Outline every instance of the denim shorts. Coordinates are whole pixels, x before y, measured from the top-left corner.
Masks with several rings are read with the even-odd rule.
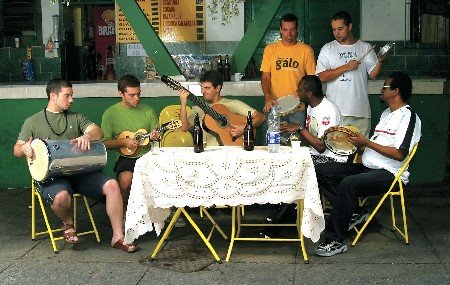
[[[44,182],[39,182],[35,181],[35,187],[41,194],[46,202],[52,204],[57,193],[65,190],[72,196],[75,192],[85,196],[90,197],[99,201],[104,202],[103,186],[107,181],[113,179],[102,172],[90,172],[92,173],[74,175],[50,179]]]

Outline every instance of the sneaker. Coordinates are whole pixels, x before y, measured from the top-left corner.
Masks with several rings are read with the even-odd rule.
[[[347,251],[347,247],[348,246],[343,243],[337,241],[327,240],[329,241],[325,241],[318,245],[318,246],[314,251],[315,254],[319,256],[328,257],[341,253],[343,253]]]
[[[368,218],[368,212],[364,209],[358,214],[353,214],[351,219],[349,223],[349,226],[348,231],[352,230],[352,229],[361,224],[366,222]]]

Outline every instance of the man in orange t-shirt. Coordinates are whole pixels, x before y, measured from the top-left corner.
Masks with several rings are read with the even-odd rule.
[[[298,18],[293,14],[284,14],[280,20],[280,30],[281,40],[277,42],[267,45],[264,51],[263,58],[260,70],[262,74],[261,84],[265,99],[264,111],[269,112],[273,105],[277,105],[277,99],[290,95],[298,97],[297,92],[298,83],[305,74],[314,75],[315,71],[315,61],[313,49],[309,45],[299,42],[297,38]],[[302,102],[295,113],[281,118],[287,123],[280,126],[281,131],[294,125],[298,127],[305,124],[305,106]]]

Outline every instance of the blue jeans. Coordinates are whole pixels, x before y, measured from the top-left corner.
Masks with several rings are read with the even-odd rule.
[[[328,163],[318,164],[315,166],[319,188],[320,192],[324,194],[332,206],[332,210],[324,231],[326,238],[341,242],[348,236],[348,228],[352,215],[358,207],[358,198],[376,195],[385,193],[389,188],[394,178],[393,174],[383,169],[370,169],[361,164],[332,162]]]

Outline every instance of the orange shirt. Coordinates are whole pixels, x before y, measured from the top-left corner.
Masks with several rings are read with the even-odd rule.
[[[293,95],[297,96],[297,85],[301,78],[306,74],[311,75],[315,75],[315,65],[314,51],[309,45],[299,42],[292,46],[284,46],[280,40],[278,42],[267,45],[264,51],[263,58],[260,71],[265,72],[269,72],[271,75],[271,94],[274,100],[289,95]]]

